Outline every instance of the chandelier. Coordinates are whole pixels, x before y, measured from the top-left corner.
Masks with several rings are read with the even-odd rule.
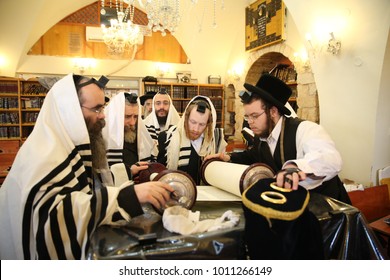
[[[160,31],[163,37],[166,35],[166,30],[174,34],[179,24],[180,20],[180,0],[147,0],[145,6],[147,14],[148,20],[148,28],[154,32]]]
[[[124,9],[123,2],[129,3],[131,1],[121,0],[116,0],[115,2],[117,17],[116,19],[110,19],[110,26],[106,27],[103,23],[101,27],[103,35],[103,39],[108,48],[108,52],[111,54],[122,54],[131,50],[135,53],[140,36],[142,33],[138,25],[133,24],[134,12],[134,6],[131,4]],[[101,0],[102,6],[100,13],[104,16],[106,14],[105,5],[105,0]],[[112,5],[112,0],[110,0],[110,8]],[[130,19],[127,20],[128,16]]]
[[[166,36],[166,31],[168,31],[173,34],[174,34],[178,27],[181,19],[180,10],[181,9],[180,0],[147,0],[144,6],[147,14],[148,22],[148,29],[154,32],[160,31],[162,36]],[[206,9],[206,3],[211,2],[213,6],[213,27],[217,27],[216,20],[216,4],[217,0],[211,0],[207,1],[203,1],[204,5],[203,13],[200,21],[200,23],[198,19],[199,29],[200,32],[202,28],[202,23]],[[186,0],[192,5],[196,5],[198,2],[198,0]],[[222,11],[224,8],[224,0],[221,0],[221,5]],[[142,4],[142,1],[138,1]]]

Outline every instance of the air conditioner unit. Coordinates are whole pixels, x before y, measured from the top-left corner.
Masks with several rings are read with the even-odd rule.
[[[86,26],[86,41],[91,42],[103,42],[103,33],[101,27],[98,27]]]

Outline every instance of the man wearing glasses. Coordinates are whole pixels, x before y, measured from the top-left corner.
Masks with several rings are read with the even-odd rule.
[[[140,203],[151,203],[157,208],[165,206],[173,189],[168,185],[161,182],[151,182],[135,185],[133,181],[126,181],[122,185],[114,187],[112,175],[109,171],[106,156],[106,149],[102,135],[102,129],[105,125],[104,107],[106,102],[104,95],[104,88],[108,80],[104,77],[98,80],[77,75],[69,74],[55,84],[47,94],[34,129],[19,151],[9,173],[0,189],[0,259],[84,259],[89,245],[89,239],[99,225],[122,223],[144,213]]]
[[[284,82],[273,76],[266,74],[261,76],[256,86],[244,83],[247,91],[240,93],[245,113],[244,118],[255,135],[255,143],[253,148],[242,152],[228,154],[222,153],[208,157],[218,157],[225,161],[250,165],[258,162],[267,164],[277,173],[276,180],[277,186],[297,190],[298,184],[309,190],[321,193],[344,202],[350,203],[349,198],[341,181],[338,176],[342,165],[342,159],[331,138],[321,126],[313,122],[307,121],[292,117],[293,113],[286,105],[291,94],[291,90]]]

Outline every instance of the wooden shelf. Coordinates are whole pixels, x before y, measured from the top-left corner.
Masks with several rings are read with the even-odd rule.
[[[47,90],[39,83],[37,79],[33,79],[27,80],[15,78],[0,78],[0,140],[19,140],[26,139],[31,132],[41,108],[43,101],[46,96]],[[11,106],[14,108],[6,108]],[[23,121],[25,120],[30,120],[27,122]]]

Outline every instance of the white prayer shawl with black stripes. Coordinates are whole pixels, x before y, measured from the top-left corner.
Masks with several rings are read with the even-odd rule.
[[[0,259],[76,259],[85,258],[90,236],[97,225],[113,223],[112,216],[118,213],[127,220],[131,219],[118,204],[117,199],[118,193],[127,186],[101,188],[98,196],[92,184],[92,176],[90,142],[85,122],[82,114],[73,79],[73,75],[69,74],[54,85],[47,95],[37,120],[33,131],[19,150],[11,169],[0,190]]]
[[[123,162],[124,129],[125,101],[125,97],[124,92],[120,92],[111,99],[105,110],[106,119],[106,125],[103,129],[103,136],[107,144],[107,154],[108,162],[110,166],[114,164]],[[137,141],[138,157],[140,161],[152,161],[152,152],[155,147],[155,144],[147,130],[142,119],[142,107],[139,102],[139,98],[137,98],[138,106],[139,110],[137,124]]]
[[[155,109],[154,103],[155,99],[159,94],[158,92],[153,98],[152,107],[152,111],[144,120],[145,125],[147,129],[153,140],[157,143],[159,132],[168,130],[171,126],[176,125],[177,125],[180,119],[180,116],[174,106],[170,96],[167,94],[168,97],[170,102],[169,112],[168,113],[166,122],[164,126],[165,127],[160,127],[156,114]]]
[[[205,129],[203,142],[198,153],[199,157],[204,157],[208,155],[225,151],[227,144],[224,138],[223,129],[219,128],[216,128],[216,122],[217,118],[216,111],[211,100],[205,96],[196,96],[187,105],[182,117],[177,126],[170,128],[167,132],[167,137],[165,145],[166,149],[167,169],[177,170],[179,167],[188,165],[189,163],[191,151],[191,141],[187,138],[184,127],[185,115],[190,104],[199,97],[203,97],[209,104],[211,109],[212,121],[211,129],[213,131],[211,139],[208,136]]]

